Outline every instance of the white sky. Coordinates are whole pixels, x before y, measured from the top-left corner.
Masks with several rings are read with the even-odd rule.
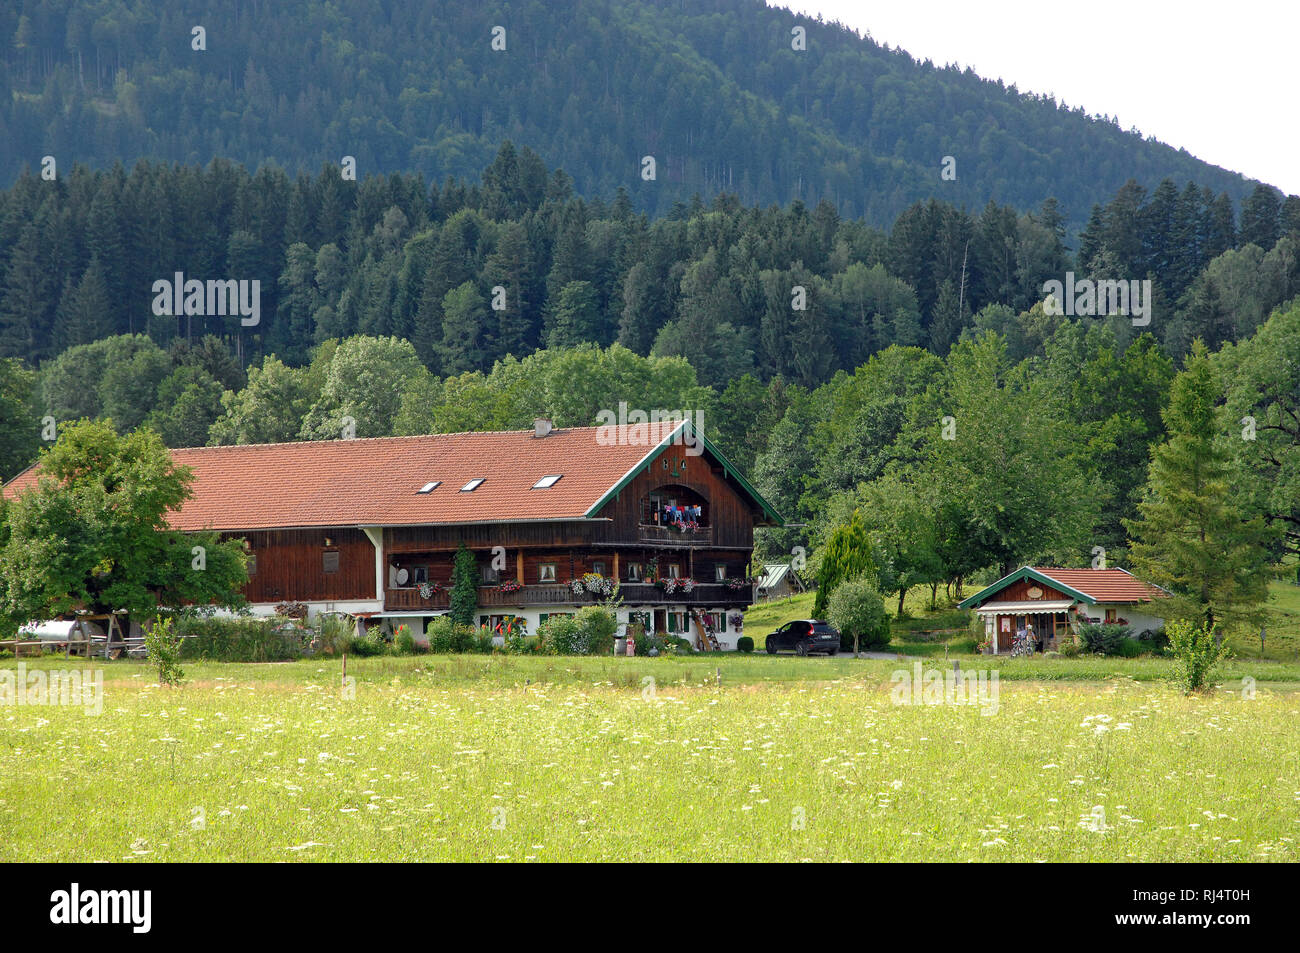
[[[769,4],[841,23],[938,66],[954,63],[1027,92],[1046,94],[1089,113],[1114,116],[1124,130],[1133,128],[1204,160],[1273,185],[1290,194],[1300,194],[1300,114],[1295,97],[1300,88],[1300,0],[1082,0],[1076,3],[1047,0],[770,0]]]

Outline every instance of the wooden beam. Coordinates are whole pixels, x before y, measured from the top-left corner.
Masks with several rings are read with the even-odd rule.
[[[524,550],[521,548],[517,550],[516,569],[516,580],[520,585],[524,585]]]

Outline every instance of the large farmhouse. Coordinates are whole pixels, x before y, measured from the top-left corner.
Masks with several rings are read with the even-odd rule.
[[[974,609],[983,622],[986,639],[993,654],[1010,653],[1018,632],[1031,625],[1043,651],[1055,650],[1061,637],[1079,622],[1126,624],[1137,634],[1162,628],[1163,624],[1156,601],[1169,595],[1165,590],[1139,579],[1124,569],[1090,569],[1036,568],[1024,566],[958,604],[960,609]]]
[[[462,542],[473,551],[478,567],[478,622],[493,627],[512,619],[532,632],[551,615],[571,612],[604,599],[617,580],[622,601],[618,621],[686,638],[703,647],[735,648],[739,614],[754,598],[749,572],[755,525],[780,525],[780,517],[690,421],[635,425],[554,429],[541,419],[532,430],[181,449],[172,458],[194,471],[193,495],[169,521],[177,530],[209,530],[246,541],[250,578],[244,592],[256,614],[272,614],[282,603],[305,602],[310,615],[336,611],[391,628],[404,622],[420,633],[431,618],[448,611],[454,554]],[[33,468],[5,488],[11,494],[36,480]]]

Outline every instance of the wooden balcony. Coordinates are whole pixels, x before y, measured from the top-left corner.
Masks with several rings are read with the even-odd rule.
[[[729,606],[747,606],[753,602],[753,587],[748,585],[736,590],[723,583],[697,583],[689,593],[678,590],[671,594],[666,593],[659,585],[625,583],[621,585],[620,594],[625,605],[652,604],[695,606]]]
[[[660,586],[641,583],[622,583],[619,593],[625,605],[655,604],[693,607],[744,607],[754,602],[752,586],[735,589],[720,583],[696,584],[690,594],[679,590],[669,595]],[[576,596],[567,584],[527,585],[514,591],[503,592],[496,585],[478,588],[478,608],[517,608],[559,605],[577,607],[598,603],[602,598],[586,594]],[[386,589],[385,611],[437,612],[449,608],[449,591],[436,591],[429,599],[423,599],[416,588]]]
[[[503,592],[496,586],[481,586],[478,591],[478,606],[485,608],[505,607],[512,608],[542,605],[571,604],[586,604],[593,601],[593,597],[583,596],[575,596],[567,584],[548,584],[527,585],[514,591]]]
[[[435,611],[449,608],[449,592],[445,590],[436,591],[427,600],[420,595],[418,588],[401,588],[397,589],[387,589],[385,593],[385,611],[414,610],[426,610]]]
[[[713,529],[710,525],[691,530],[683,530],[675,527],[640,524],[637,530],[638,542],[691,547],[712,545],[714,537]]]

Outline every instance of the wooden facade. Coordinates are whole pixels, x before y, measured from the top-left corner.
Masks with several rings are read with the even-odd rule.
[[[373,547],[365,533],[359,529],[342,527],[336,529],[274,530],[222,535],[246,539],[246,550],[250,556],[250,575],[244,594],[251,603],[270,603],[285,601],[320,602],[373,599],[375,591],[375,560]]]
[[[618,581],[626,607],[678,606],[741,609],[753,602],[753,587],[747,582],[755,522],[765,521],[764,512],[720,462],[709,455],[692,456],[681,446],[667,446],[587,518],[372,528],[370,537],[362,527],[259,531],[241,534],[254,561],[245,594],[254,604],[287,601],[338,603],[381,599],[384,613],[435,614],[448,608],[455,553],[462,543],[473,551],[479,566],[479,608],[524,609],[531,606],[581,606],[596,601],[592,595],[574,593],[569,584],[590,572]],[[661,517],[664,506],[698,506],[697,524],[683,529]],[[694,581],[693,590],[668,592],[649,581],[652,575]],[[382,552],[378,565],[371,536],[381,540]]]

